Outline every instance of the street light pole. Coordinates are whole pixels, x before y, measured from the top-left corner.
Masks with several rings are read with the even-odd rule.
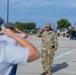
[[[7,24],[9,21],[9,0],[7,0]]]

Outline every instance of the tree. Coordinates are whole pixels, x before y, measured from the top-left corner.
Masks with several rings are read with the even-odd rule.
[[[16,22],[15,24],[16,28],[17,28],[22,31],[23,31],[24,27],[24,24],[20,22]]]
[[[35,29],[36,27],[36,23],[32,22],[28,22],[30,23],[27,23],[29,31],[30,30],[31,32],[31,29]]]
[[[60,29],[61,30],[65,28],[70,28],[68,27],[72,25],[71,24],[67,19],[63,18],[58,21],[57,22],[57,29]]]
[[[36,27],[36,23],[32,22],[26,23],[16,22],[15,25],[17,29],[18,27],[18,29],[23,31],[27,30],[27,29],[31,31],[31,29],[35,29]]]

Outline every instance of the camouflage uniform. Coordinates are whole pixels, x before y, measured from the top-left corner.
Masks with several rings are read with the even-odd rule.
[[[56,33],[51,30],[49,31],[44,31],[40,30],[37,34],[38,37],[42,37],[42,42],[41,51],[41,55],[43,68],[45,72],[51,70],[52,68],[53,61],[54,55],[55,50],[56,50],[58,45],[57,41],[57,37]],[[55,47],[54,48],[54,46],[55,46]]]

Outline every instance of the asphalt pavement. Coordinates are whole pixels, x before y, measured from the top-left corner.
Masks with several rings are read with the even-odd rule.
[[[76,75],[76,40],[70,40],[66,38],[59,38],[58,41],[59,44],[58,49],[55,54],[54,62],[52,71],[53,75]],[[43,70],[41,62],[41,58],[39,58],[39,59],[33,62],[29,63],[27,63],[24,67],[23,65],[19,65],[17,71],[17,75],[42,75],[40,74],[44,71]],[[28,40],[34,45],[36,46],[40,53],[41,51],[41,38],[29,38]]]

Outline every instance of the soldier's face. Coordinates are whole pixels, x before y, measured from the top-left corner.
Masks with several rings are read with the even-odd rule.
[[[47,26],[45,27],[46,31],[49,31],[51,29],[49,28],[51,27]]]

